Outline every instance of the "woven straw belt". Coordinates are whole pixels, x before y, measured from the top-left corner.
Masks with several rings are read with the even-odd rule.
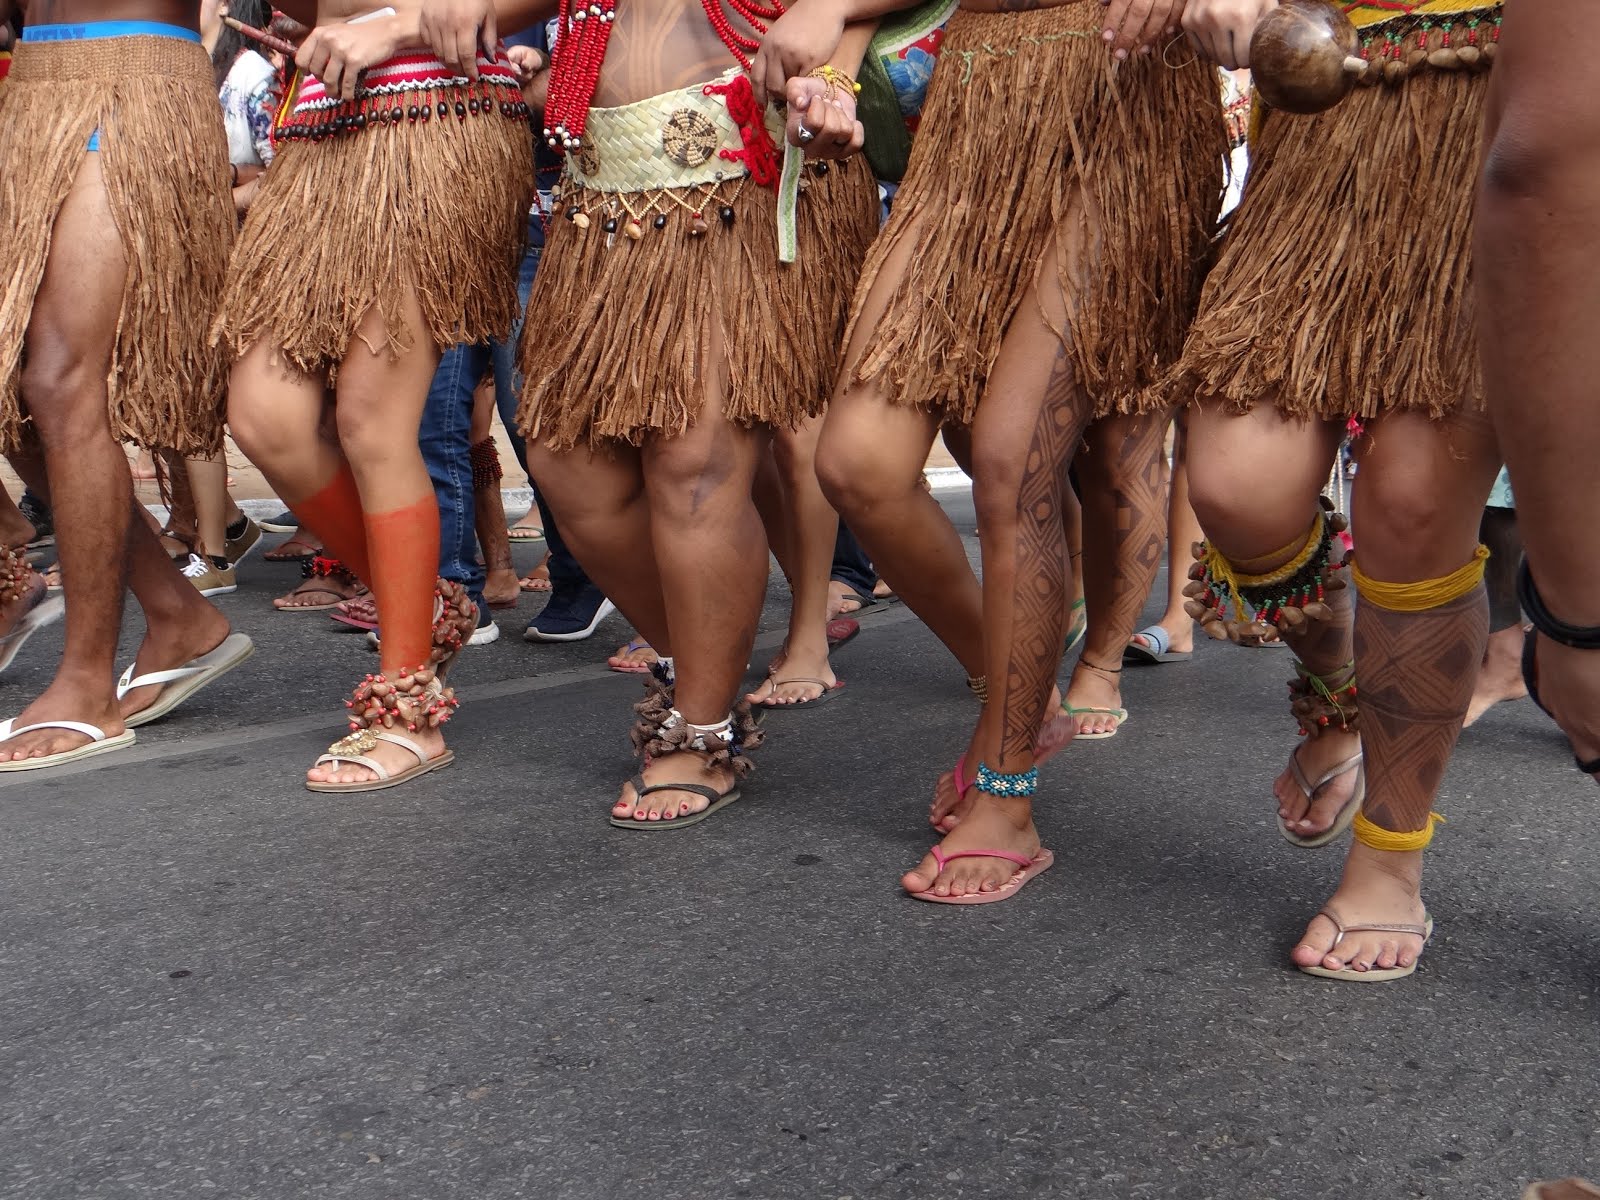
[[[741,135],[721,96],[704,94],[702,83],[623,106],[592,109],[588,115],[582,151],[566,156],[571,181],[590,190],[605,192],[643,192],[708,185],[747,174],[742,163],[722,157],[721,150],[743,150]],[[770,108],[767,114],[768,129],[781,147],[783,135],[782,123]],[[730,72],[711,83],[725,83],[735,72]]]

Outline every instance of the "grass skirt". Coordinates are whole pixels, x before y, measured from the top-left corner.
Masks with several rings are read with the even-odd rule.
[[[780,263],[777,229],[778,194],[735,172],[718,185],[600,194],[565,180],[529,303],[520,359],[526,383],[519,419],[526,433],[557,450],[619,442],[640,445],[648,435],[678,436],[694,423],[707,399],[720,395],[723,415],[734,424],[791,427],[822,410],[835,384],[844,327],[859,267],[878,228],[878,188],[860,156],[846,162],[806,166],[795,212],[798,256],[793,264]],[[627,225],[631,213],[639,219],[639,238],[604,231],[607,211]],[[583,211],[587,228],[563,214]],[[703,207],[702,233],[690,214]]]
[[[206,455],[220,449],[225,368],[221,355],[208,346],[206,333],[220,295],[236,221],[230,197],[227,147],[211,64],[201,46],[172,37],[134,37],[18,44],[9,76],[0,89],[0,311],[0,451],[19,447],[26,419],[19,388],[25,336],[49,253],[56,219],[83,162],[91,133],[100,130],[98,154],[108,202],[127,264],[108,382],[109,422],[113,437],[151,448]]]
[[[313,114],[316,122],[360,121],[360,127],[282,141],[241,233],[214,333],[235,358],[262,339],[275,346],[301,371],[334,374],[367,314],[376,308],[383,320],[387,342],[373,350],[407,351],[402,305],[410,291],[418,298],[426,331],[437,349],[509,336],[516,312],[518,274],[534,186],[531,135],[526,119],[472,99],[474,113],[457,119],[453,109],[473,95],[468,88],[445,84],[386,98],[371,95]],[[421,98],[450,110],[436,120],[405,119]],[[394,122],[374,116],[374,106],[403,115]],[[308,119],[298,105],[293,122]]]
[[[1216,69],[1199,61],[1181,40],[1154,54],[1115,63],[1101,39],[1102,6],[1085,2],[1020,13],[956,13],[947,28],[908,168],[884,234],[873,248],[856,294],[858,310],[902,236],[917,236],[918,246],[852,370],[852,382],[882,388],[890,402],[934,411],[947,421],[970,423],[1012,317],[1053,245],[1068,316],[1048,320],[1070,354],[1078,382],[1099,414],[1142,411],[1152,404],[1151,386],[1176,359],[1199,295],[1220,205],[1228,147]]]
[[[1337,107],[1312,117],[1267,112],[1251,145],[1251,166],[1242,202],[1232,217],[1170,393],[1180,403],[1199,397],[1241,414],[1264,402],[1291,416],[1339,419],[1410,409],[1438,418],[1461,408],[1481,408],[1483,392],[1474,336],[1474,295],[1470,280],[1471,222],[1488,76],[1485,72],[1421,69],[1398,82],[1358,88]]]

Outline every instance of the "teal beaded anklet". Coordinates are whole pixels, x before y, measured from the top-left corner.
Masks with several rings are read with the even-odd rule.
[[[992,795],[1007,797],[1031,797],[1038,790],[1039,771],[1036,766],[1018,774],[1003,774],[995,771],[980,763],[975,784],[979,790]]]

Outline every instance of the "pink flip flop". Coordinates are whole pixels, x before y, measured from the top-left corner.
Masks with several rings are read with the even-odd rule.
[[[1054,862],[1053,851],[1042,848],[1031,860],[1019,854],[998,850],[974,850],[945,854],[936,846],[930,849],[941,873],[950,862],[962,858],[994,858],[1016,863],[1020,869],[999,888],[991,892],[982,892],[961,896],[939,896],[930,891],[909,894],[913,899],[941,904],[966,905],[997,903],[1011,898],[1030,880],[1052,866]]]

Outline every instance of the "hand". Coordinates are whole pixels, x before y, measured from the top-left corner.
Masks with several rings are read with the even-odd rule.
[[[1104,39],[1116,60],[1125,60],[1131,52],[1150,54],[1163,36],[1174,36],[1178,33],[1185,8],[1185,0],[1100,0],[1106,11],[1102,24]]]
[[[807,159],[844,159],[857,152],[864,142],[864,127],[855,117],[856,103],[854,95],[842,89],[832,87],[823,79],[807,76],[788,80],[785,91],[787,106],[786,140],[791,144],[802,148]]]
[[[296,65],[306,73],[322,81],[329,95],[348,100],[355,97],[361,71],[386,61],[402,48],[398,22],[393,17],[355,24],[320,25],[313,29],[302,43],[295,59]]]
[[[498,41],[495,13],[492,0],[421,0],[420,33],[423,41],[449,69],[474,81],[478,80],[477,53],[481,47],[486,57],[494,58]]]
[[[838,48],[847,19],[841,0],[799,0],[770,27],[753,59],[750,74],[758,103],[764,106],[768,101],[785,96],[787,82],[827,63]]]
[[[548,90],[550,60],[548,55],[536,48],[524,46],[513,46],[507,49],[507,55],[517,71],[524,99],[531,109],[541,110],[545,107]]]
[[[1182,23],[1197,51],[1229,70],[1248,68],[1250,40],[1256,25],[1265,14],[1278,6],[1278,0],[1190,0],[1182,16]]]

